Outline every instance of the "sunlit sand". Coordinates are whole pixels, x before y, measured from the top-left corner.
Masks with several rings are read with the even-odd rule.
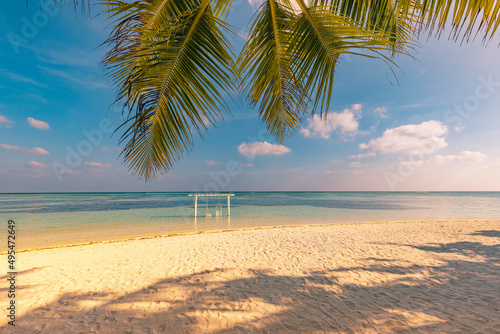
[[[239,230],[151,238],[22,252],[18,254],[18,314],[15,328],[6,324],[7,319],[2,319],[1,332],[20,333],[78,333],[82,332],[115,333],[340,333],[451,332],[470,333],[475,332],[492,333],[500,331],[500,221],[443,221],[309,226]]]

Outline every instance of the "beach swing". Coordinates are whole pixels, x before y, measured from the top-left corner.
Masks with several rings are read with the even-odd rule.
[[[218,217],[222,216],[222,205],[220,203],[220,197],[218,197],[218,204],[216,206],[215,216]]]
[[[208,196],[206,199],[206,209],[205,216],[208,217],[212,217],[212,215],[209,210],[208,205]]]

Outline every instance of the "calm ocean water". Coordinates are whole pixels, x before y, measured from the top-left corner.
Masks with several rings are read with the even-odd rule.
[[[223,217],[215,217],[215,207],[218,203],[217,198],[198,199],[198,219],[193,219],[194,200],[185,193],[74,193],[40,194],[0,194],[0,216],[6,225],[8,219],[16,220],[18,249],[122,238],[130,236],[150,235],[177,232],[276,225],[291,225],[300,224],[445,219],[500,219],[500,192],[406,192],[402,193],[372,192],[237,192],[231,199],[231,218],[226,218],[226,198],[221,198],[220,202],[223,208]],[[213,217],[205,217],[207,206]],[[0,250],[5,251],[4,245],[0,245]],[[2,231],[2,237],[7,231]]]

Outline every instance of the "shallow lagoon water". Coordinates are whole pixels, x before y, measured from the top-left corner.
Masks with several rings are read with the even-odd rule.
[[[124,238],[128,237],[233,228],[324,223],[354,223],[388,221],[403,221],[449,219],[500,219],[500,192],[273,192],[237,192],[231,199],[231,218],[226,218],[226,197],[220,197],[220,203],[223,207],[223,217],[215,217],[215,207],[218,203],[217,198],[200,198],[198,202],[198,219],[193,218],[194,209],[193,198],[186,193],[67,193],[45,194],[0,194],[0,216],[6,223],[8,219],[16,220],[17,249],[21,249]],[[206,218],[206,204],[213,217]]]

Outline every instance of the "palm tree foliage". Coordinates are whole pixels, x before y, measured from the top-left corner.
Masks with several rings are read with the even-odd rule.
[[[118,87],[117,101],[123,101],[126,115],[125,130],[122,140],[127,141],[122,155],[132,171],[147,180],[169,170],[184,153],[192,149],[194,133],[203,135],[207,124],[222,120],[223,112],[228,110],[227,99],[236,99],[241,92],[250,106],[258,106],[259,113],[271,133],[281,141],[299,127],[303,118],[319,112],[326,116],[331,99],[335,71],[343,55],[350,54],[383,60],[393,67],[395,56],[410,53],[422,31],[439,35],[450,27],[450,37],[456,40],[467,41],[478,33],[487,41],[493,37],[500,22],[500,1],[422,0],[265,0],[253,16],[249,36],[238,57],[227,37],[235,32],[225,21],[232,0],[106,0],[105,4],[113,29],[107,42],[110,48],[103,61],[112,80]]]

